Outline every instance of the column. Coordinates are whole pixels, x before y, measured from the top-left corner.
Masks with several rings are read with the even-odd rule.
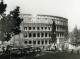
[[[33,38],[33,33],[31,33],[31,38]]]
[[[58,31],[60,31],[60,27],[58,25]]]
[[[36,45],[38,45],[38,40],[36,40]]]
[[[59,44],[59,38],[57,38],[57,44]]]
[[[29,41],[27,39],[27,45],[29,45]]]
[[[57,25],[56,27],[56,32],[57,30]]]
[[[27,38],[29,38],[29,33],[27,33]]]
[[[34,46],[33,41],[34,40],[31,40],[32,44],[30,45]]]
[[[49,45],[49,40],[47,40],[47,44]]]
[[[40,41],[40,45],[42,45],[41,40]]]
[[[44,33],[44,39],[45,37],[45,31]]]
[[[59,39],[60,37],[60,33],[58,33],[59,35]]]
[[[41,37],[41,32],[40,34],[40,39]]]
[[[37,37],[37,32],[36,34],[36,39]]]
[[[47,38],[49,38],[49,33],[47,31]]]

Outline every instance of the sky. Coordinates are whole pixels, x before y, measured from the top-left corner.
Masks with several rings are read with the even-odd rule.
[[[20,6],[20,13],[23,14],[23,13],[26,14],[33,14],[34,15],[39,14],[46,15],[44,14],[48,15],[59,16],[64,17],[68,19],[68,27],[70,32],[73,31],[74,27],[77,26],[79,30],[80,28],[80,0],[4,0],[4,3],[8,4],[7,5],[6,13],[7,13],[8,15],[9,11],[14,10],[15,7],[16,9],[16,6]]]

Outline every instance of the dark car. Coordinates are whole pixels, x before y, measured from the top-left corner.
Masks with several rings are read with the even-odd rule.
[[[32,48],[23,48],[22,51],[23,54],[30,54],[30,49]]]

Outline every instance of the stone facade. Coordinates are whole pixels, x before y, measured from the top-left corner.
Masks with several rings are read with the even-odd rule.
[[[34,16],[31,14],[21,14],[20,17],[23,18],[23,21],[20,26],[21,27],[22,39],[21,38],[22,42],[23,45],[34,46],[47,46],[51,44],[50,41],[51,41],[51,37],[52,25],[53,19],[55,22],[56,26],[56,30],[57,44],[63,43],[66,39],[67,41],[66,37],[68,36],[68,20],[65,18],[57,16],[47,15],[38,15]]]

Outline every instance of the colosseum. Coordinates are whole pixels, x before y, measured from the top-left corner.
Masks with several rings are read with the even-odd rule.
[[[56,27],[56,34],[57,42],[55,43],[60,44],[61,44],[65,42],[67,40],[68,32],[68,20],[65,18],[57,16],[47,15],[38,15],[34,16],[31,14],[22,14],[19,16],[23,19],[23,23],[22,21],[20,28],[21,26],[22,40],[22,44],[28,46],[39,46],[37,47],[42,46],[47,46],[51,44],[51,37],[52,25],[53,21],[55,21]]]

